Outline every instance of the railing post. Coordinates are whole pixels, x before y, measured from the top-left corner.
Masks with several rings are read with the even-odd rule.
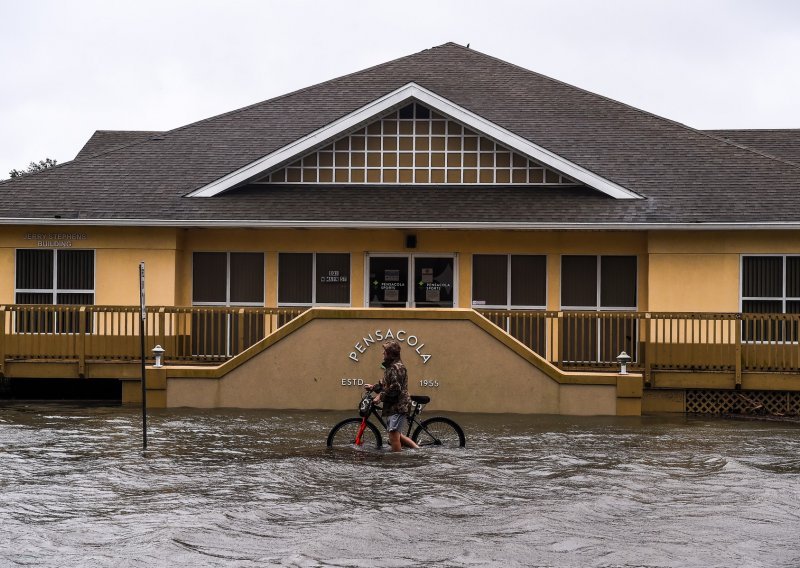
[[[0,306],[0,377],[4,377],[4,366],[6,355],[6,312],[6,306]]]
[[[554,353],[554,359],[553,364],[559,368],[563,368],[563,361],[562,363],[565,343],[564,312],[560,311],[557,314],[557,349]]]
[[[166,323],[166,316],[165,314],[166,308],[163,306],[158,309],[158,322],[156,335],[158,338],[158,342],[153,342],[164,347],[166,346],[166,337],[165,333]]]
[[[85,378],[86,339],[86,306],[81,306],[79,310],[79,319],[77,349],[78,353],[78,373],[81,378]]]
[[[741,389],[742,381],[742,327],[743,323],[741,314],[737,314],[737,317],[735,321],[735,387],[737,390]]]
[[[240,308],[238,313],[237,332],[237,336],[238,340],[237,345],[237,354],[244,351],[245,327],[244,325],[245,321],[245,308]]]
[[[643,322],[644,326],[643,340],[641,358],[644,374],[644,380],[645,386],[650,387],[652,384],[652,372],[648,355],[650,340],[651,315],[648,311],[644,316]]]

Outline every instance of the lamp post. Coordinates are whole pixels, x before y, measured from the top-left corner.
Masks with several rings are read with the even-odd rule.
[[[631,356],[624,351],[622,351],[616,358],[620,366],[620,370],[619,374],[624,375],[628,375],[627,369],[627,365],[632,360]]]
[[[155,360],[154,364],[154,368],[162,368],[163,366],[162,361],[163,355],[166,351],[160,345],[156,345],[152,350],[153,355]]]

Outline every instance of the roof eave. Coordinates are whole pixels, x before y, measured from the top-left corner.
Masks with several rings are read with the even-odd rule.
[[[412,220],[338,221],[282,220],[242,220],[228,219],[196,220],[154,219],[114,219],[0,218],[0,225],[11,226],[37,225],[44,226],[158,227],[220,229],[283,229],[348,229],[461,230],[612,230],[616,231],[651,230],[800,230],[800,222],[678,222],[674,223],[646,222],[614,222],[610,223],[592,222],[472,222],[416,221]]]

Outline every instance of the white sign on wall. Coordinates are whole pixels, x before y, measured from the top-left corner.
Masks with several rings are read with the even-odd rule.
[[[78,232],[76,233],[25,233],[23,236],[24,240],[34,241],[37,247],[48,248],[71,248],[74,241],[86,241],[88,237],[86,233]]]
[[[421,357],[424,365],[431,359],[432,355],[424,352],[425,343],[421,342],[417,335],[408,332],[400,328],[396,332],[391,329],[382,330],[378,329],[362,337],[360,341],[356,341],[354,345],[354,351],[349,353],[348,358],[357,363],[360,361],[360,357],[375,343],[393,339],[401,343],[405,343],[408,347],[412,348],[417,355]]]

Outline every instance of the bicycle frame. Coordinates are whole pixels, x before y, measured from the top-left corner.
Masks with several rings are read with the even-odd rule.
[[[362,417],[362,421],[355,439],[355,444],[360,446],[362,442],[361,438],[370,417],[374,415],[383,428],[387,430],[387,425],[378,412],[383,408],[374,403],[370,403],[370,412]],[[413,410],[408,416],[408,427],[405,436],[410,437],[413,425],[416,424],[422,428],[426,433],[431,434],[416,417],[422,412],[424,404],[419,403],[412,398],[412,403]],[[371,393],[367,392],[363,397],[372,397]]]
[[[365,443],[367,438],[379,448],[382,444],[380,426],[387,430],[387,423],[378,412],[385,410],[385,406],[376,405],[373,401],[374,394],[370,392],[363,392],[358,408],[359,417],[346,418],[335,425],[329,432],[326,443],[328,447],[338,447],[352,445],[359,447]],[[452,419],[441,416],[434,416],[421,419],[419,417],[424,408],[431,400],[429,396],[413,395],[410,397],[412,406],[408,415],[408,423],[405,435],[420,446],[465,447],[466,439],[463,429]],[[369,420],[374,414],[376,421]]]

